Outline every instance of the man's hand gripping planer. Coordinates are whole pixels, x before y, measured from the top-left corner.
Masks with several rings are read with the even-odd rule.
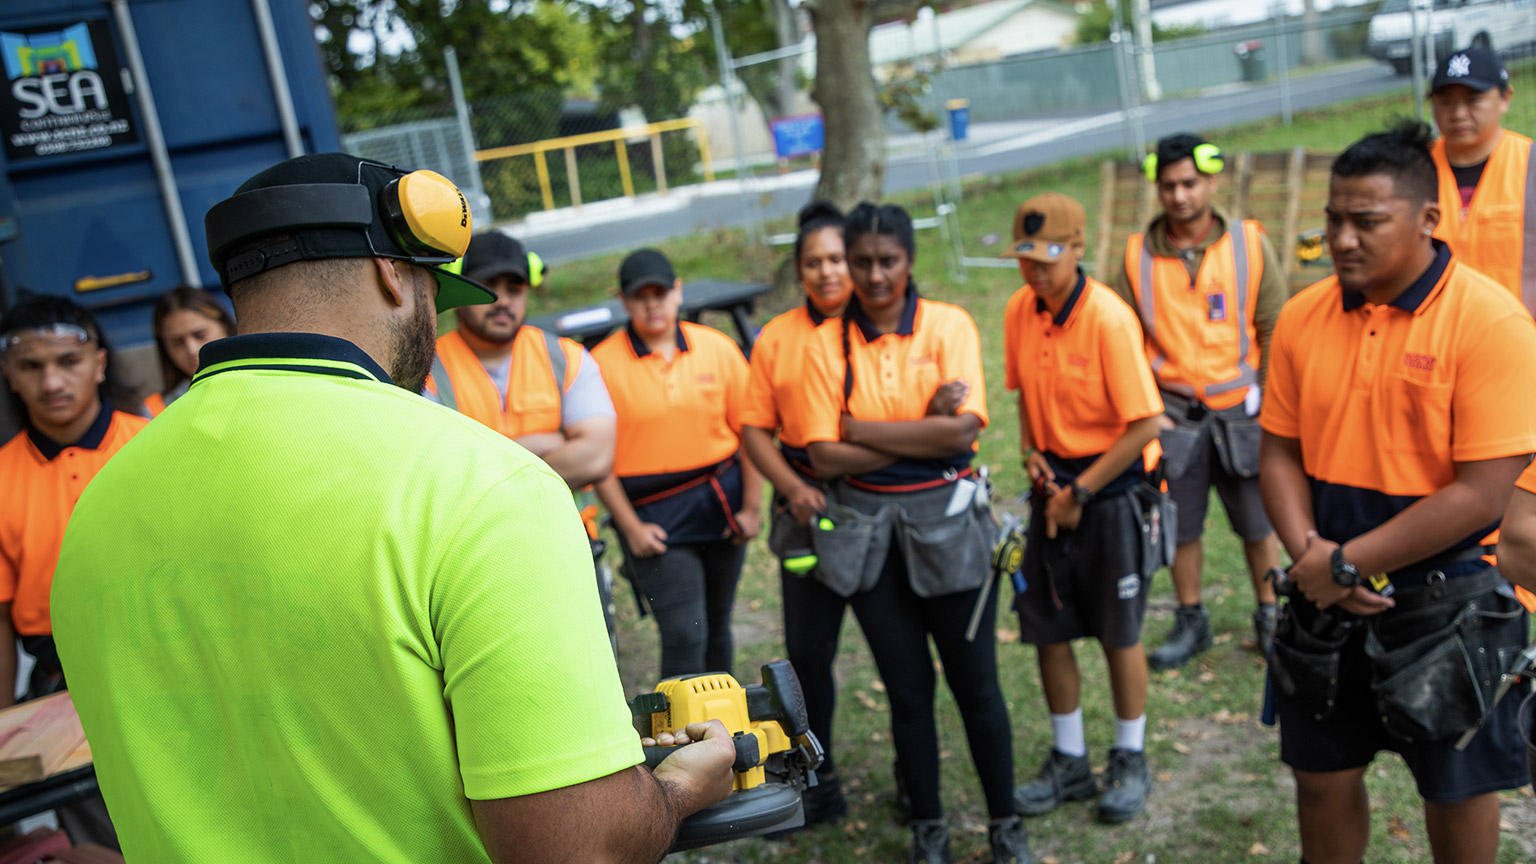
[[[798,678],[789,662],[781,659],[761,667],[762,684],[743,687],[731,674],[719,673],[665,679],[652,692],[638,696],[630,703],[637,731],[645,738],[680,729],[692,723],[718,719],[733,736],[736,751],[734,791],[728,798],[689,817],[681,824],[672,852],[799,827],[804,823],[802,791],[816,784],[815,769],[822,763],[823,749],[809,727],[808,716]],[[676,748],[645,747],[646,764],[653,769]]]

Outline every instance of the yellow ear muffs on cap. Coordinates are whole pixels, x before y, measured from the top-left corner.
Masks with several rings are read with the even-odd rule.
[[[529,281],[530,287],[537,288],[543,283],[546,273],[546,269],[540,257],[535,253],[530,252],[527,254],[528,262]]]
[[[462,257],[467,250],[473,229],[472,220],[465,197],[451,181],[433,171],[418,170],[391,182],[385,191],[382,202],[386,225],[392,238],[409,254],[430,257]]]
[[[1216,145],[1209,143],[1202,143],[1194,148],[1193,157],[1197,170],[1204,174],[1211,175],[1220,173],[1224,167],[1224,159],[1221,151]]]
[[[1149,182],[1157,182],[1158,162],[1156,152],[1147,154],[1142,164],[1145,175]]]

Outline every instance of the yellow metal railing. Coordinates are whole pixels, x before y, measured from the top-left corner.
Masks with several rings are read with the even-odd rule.
[[[582,203],[575,151],[576,147],[613,142],[625,197],[634,197],[635,191],[628,157],[627,140],[642,136],[649,137],[658,193],[665,196],[668,190],[660,137],[662,133],[691,129],[695,131],[703,170],[706,181],[714,180],[706,130],[697,119],[683,118],[652,123],[636,128],[608,130],[476,151],[475,156],[478,163],[530,155],[534,157],[536,171],[545,211],[554,209],[554,200],[546,154],[552,151],[564,150],[573,206],[580,207]]]

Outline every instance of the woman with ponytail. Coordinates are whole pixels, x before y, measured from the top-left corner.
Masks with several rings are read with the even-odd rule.
[[[986,478],[971,469],[978,433],[987,420],[978,332],[973,320],[960,307],[921,298],[911,275],[915,246],[910,216],[899,206],[861,203],[848,215],[845,236],[854,295],[839,323],[821,328],[822,348],[808,357],[806,435],[810,464],[827,482],[825,510],[812,527],[816,579],[849,602],[865,634],[890,699],[899,781],[909,795],[912,836],[910,863],[943,864],[953,860],[939,790],[940,759],[933,705],[936,678],[929,645],[931,638],[963,721],[990,815],[989,841],[994,862],[1032,862],[1013,800],[1012,732],[999,684],[993,629],[997,599],[990,559],[996,527],[991,516]]]
[[[835,820],[847,811],[833,757],[832,723],[836,692],[833,668],[846,601],[812,577],[815,561],[810,545],[810,521],[825,508],[824,488],[806,453],[804,380],[809,354],[817,348],[821,328],[836,326],[852,292],[844,245],[844,216],[833,204],[817,200],[800,211],[794,258],[807,301],[766,324],[753,348],[748,391],[742,414],[744,446],[751,460],[773,484],[774,494],[768,546],[780,559],[786,650],[802,684],[812,729],[826,751],[816,785],[805,792],[805,825]]]

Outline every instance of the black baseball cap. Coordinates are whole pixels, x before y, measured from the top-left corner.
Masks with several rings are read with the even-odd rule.
[[[471,222],[461,193],[448,180],[431,172],[414,172],[344,153],[309,154],[284,161],[249,178],[229,198],[214,205],[204,218],[210,259],[226,288],[235,281],[294,261],[363,257],[383,257],[405,260],[430,270],[438,281],[437,312],[459,306],[492,302],[496,296],[482,285],[457,273],[457,260],[465,250],[446,247],[465,242]],[[410,217],[399,212],[401,191],[409,191],[449,212],[462,206],[463,222],[451,220],[461,236],[438,238],[407,251],[386,223],[386,210],[394,220],[410,223]],[[273,241],[253,250],[249,244],[269,239]],[[391,195],[390,185],[401,180]]]
[[[672,266],[665,254],[655,248],[644,248],[631,253],[625,258],[619,270],[619,286],[622,294],[628,296],[649,285],[656,285],[666,289],[673,287],[677,278]]]
[[[1479,92],[1508,85],[1509,73],[1495,53],[1489,49],[1473,47],[1453,53],[1438,64],[1431,85],[1431,92],[1450,85],[1463,85]]]
[[[497,276],[506,275],[515,277],[515,281],[530,282],[529,256],[525,246],[518,240],[499,231],[490,231],[473,237],[464,256],[462,269],[463,275],[478,282],[487,282]]]

